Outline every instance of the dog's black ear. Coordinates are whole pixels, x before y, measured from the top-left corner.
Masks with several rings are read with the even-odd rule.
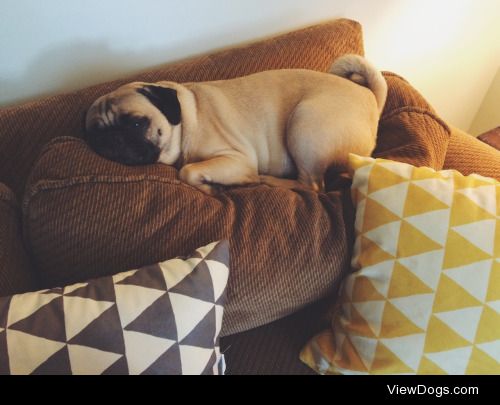
[[[161,111],[172,125],[176,125],[180,123],[181,119],[181,109],[176,90],[175,89],[152,85],[148,85],[136,90],[141,94],[148,98],[151,103]]]

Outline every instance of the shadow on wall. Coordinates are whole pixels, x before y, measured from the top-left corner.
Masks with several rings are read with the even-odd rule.
[[[36,56],[20,78],[8,79],[0,76],[0,107],[10,106],[34,99],[64,92],[77,90],[96,84],[124,77],[160,67],[169,63],[181,61],[199,55],[213,52],[237,45],[241,45],[313,24],[318,24],[337,17],[334,17],[308,24],[302,23],[293,10],[288,10],[287,29],[283,25],[283,18],[259,22],[260,26],[253,25],[224,28],[237,33],[237,35],[220,32],[198,38],[192,38],[179,45],[156,48],[150,48],[139,51],[120,51],[112,48],[104,41],[89,42],[85,41],[67,43],[48,49]]]
[[[51,49],[39,55],[27,68],[21,79],[7,80],[0,77],[0,105],[5,106],[21,103],[25,101],[66,91],[72,91],[102,82],[122,77],[155,67],[154,60],[159,60],[158,65],[164,64],[171,52],[163,50],[149,50],[142,52],[125,52],[121,53],[111,49],[107,44],[99,43],[80,42],[68,44]]]

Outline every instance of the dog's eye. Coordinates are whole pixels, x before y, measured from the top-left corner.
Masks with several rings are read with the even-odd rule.
[[[148,125],[149,121],[148,119],[144,117],[140,117],[129,115],[123,115],[120,120],[123,126],[124,125],[130,128],[140,128],[145,127]]]

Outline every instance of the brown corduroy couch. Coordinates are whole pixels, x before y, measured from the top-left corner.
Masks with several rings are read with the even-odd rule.
[[[226,358],[228,373],[312,373],[297,359],[301,346],[324,325],[324,314],[332,304],[338,282],[349,267],[353,215],[348,188],[331,189],[325,194],[272,189],[265,186],[232,190],[214,198],[205,196],[178,181],[175,169],[161,165],[130,168],[106,161],[91,152],[81,139],[83,114],[94,99],[128,81],[199,81],[231,78],[263,70],[283,68],[303,68],[326,71],[333,59],[345,53],[363,54],[361,27],[357,22],[342,19],[286,34],[267,40],[170,65],[129,78],[0,110],[0,296],[79,281],[183,254],[216,238],[228,238],[231,243],[231,270],[221,346]],[[462,132],[449,127],[415,89],[401,77],[385,72],[390,93],[380,122],[378,143],[374,155],[439,169],[452,168],[465,174],[476,173],[500,179],[500,152]],[[121,209],[126,210],[126,215],[117,215]]]

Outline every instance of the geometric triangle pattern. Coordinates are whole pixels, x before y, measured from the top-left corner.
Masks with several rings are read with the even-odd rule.
[[[351,194],[356,211],[355,241],[351,265],[353,270],[345,279],[331,324],[332,328],[311,339],[301,352],[301,360],[320,374],[500,374],[500,182],[477,175],[464,176],[453,170],[435,171],[429,168],[418,168],[408,164],[350,154],[349,167],[353,178]]]
[[[221,328],[226,287],[229,273],[229,247],[227,241],[219,241],[197,249],[191,256],[169,260],[156,264],[70,286],[0,298],[0,374],[159,374],[163,375],[188,374],[224,374],[225,363],[219,347],[219,333]]]

